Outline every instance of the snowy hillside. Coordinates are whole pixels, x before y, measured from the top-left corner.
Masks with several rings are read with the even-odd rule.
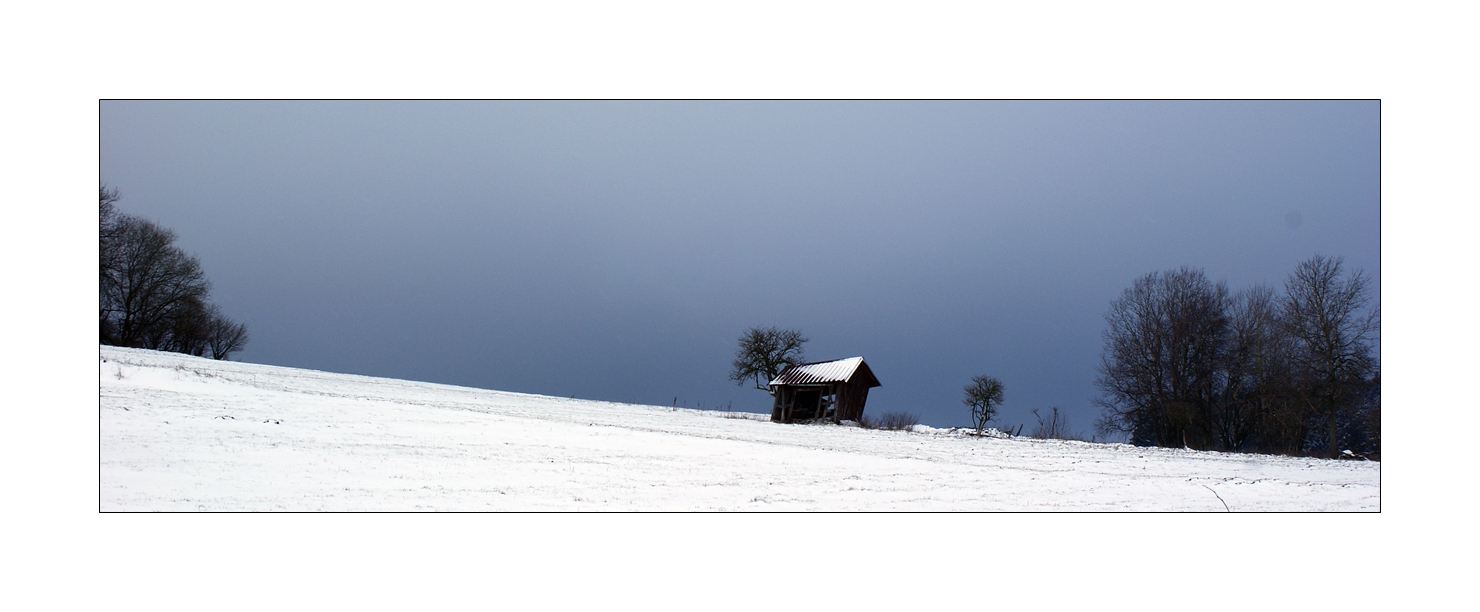
[[[1373,511],[1381,509],[1379,463],[1228,454],[1030,439],[979,439],[927,428],[917,432],[877,431],[842,426],[780,425],[749,415],[577,400],[194,358],[178,354],[100,347],[99,500],[101,510],[1128,510],[1225,511]]]

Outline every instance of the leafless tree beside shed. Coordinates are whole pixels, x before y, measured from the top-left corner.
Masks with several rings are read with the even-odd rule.
[[[816,420],[835,422],[860,419],[869,389],[881,385],[861,356],[846,359],[799,364],[786,367],[768,386],[774,398],[771,421],[789,423]]]

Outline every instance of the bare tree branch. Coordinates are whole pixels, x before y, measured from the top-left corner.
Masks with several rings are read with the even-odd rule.
[[[804,337],[799,330],[781,330],[774,327],[753,327],[743,332],[738,341],[739,346],[729,378],[741,386],[747,380],[753,380],[756,389],[767,390],[767,383],[775,378],[785,367],[803,363],[803,346],[809,339]]]
[[[1004,386],[997,378],[984,375],[977,375],[972,378],[972,382],[964,388],[963,404],[970,407],[973,420],[973,425],[979,435],[983,432],[986,423],[994,418],[997,410],[1004,398]]]

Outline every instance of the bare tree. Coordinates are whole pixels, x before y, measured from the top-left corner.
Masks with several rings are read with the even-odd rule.
[[[100,341],[120,345],[203,355],[209,320],[208,305],[209,285],[197,260],[176,247],[174,233],[143,219],[118,213],[113,205],[118,199],[117,191],[100,188]]]
[[[117,331],[117,343],[124,346],[169,350],[170,329],[178,319],[192,315],[203,306],[209,292],[209,283],[204,277],[198,261],[174,246],[175,234],[146,220],[122,215],[117,222],[117,249],[111,270],[102,270],[103,315]]]
[[[970,407],[973,420],[973,425],[978,434],[982,433],[987,422],[993,419],[1004,398],[1004,387],[1000,380],[986,375],[977,375],[972,378],[972,382],[964,388],[963,404]]]
[[[1257,285],[1237,294],[1231,302],[1229,316],[1231,333],[1230,346],[1224,362],[1225,373],[1223,391],[1211,414],[1211,425],[1217,448],[1238,451],[1256,439],[1267,447],[1279,444],[1286,451],[1292,439],[1297,452],[1304,437],[1303,420],[1291,393],[1289,364],[1290,344],[1282,329],[1279,301],[1271,287]]]
[[[756,389],[767,390],[769,381],[773,380],[785,367],[803,363],[803,346],[809,339],[804,337],[799,330],[781,330],[774,327],[753,327],[744,331],[738,340],[739,347],[729,377],[739,385],[753,378]]]
[[[1376,372],[1369,382],[1367,389],[1367,401],[1361,422],[1367,439],[1368,451],[1381,453],[1381,407],[1380,403],[1381,387],[1380,372]]]
[[[1378,310],[1365,311],[1368,280],[1360,271],[1346,278],[1341,274],[1341,259],[1318,256],[1301,263],[1287,281],[1283,298],[1267,286],[1257,286],[1230,297],[1224,284],[1207,281],[1202,272],[1185,268],[1141,277],[1111,305],[1098,384],[1103,395],[1097,401],[1105,410],[1096,426],[1102,433],[1126,432],[1136,444],[1234,450],[1254,449],[1295,454],[1323,448],[1333,455],[1346,448],[1380,451],[1380,377],[1372,349],[1378,330]]]
[[[1151,273],[1135,281],[1112,305],[1106,316],[1105,349],[1097,382],[1103,396],[1096,402],[1106,410],[1097,426],[1103,433],[1126,432],[1136,444],[1206,448],[1213,445],[1208,425],[1219,388],[1220,367],[1230,330],[1227,315],[1228,291],[1224,283],[1211,283],[1201,270],[1183,268],[1162,273]]]
[[[116,208],[116,204],[121,198],[119,190],[115,188],[110,189],[104,184],[100,184],[99,189],[100,242],[106,242],[111,235],[113,223],[118,215]]]
[[[1371,354],[1371,344],[1379,330],[1379,310],[1365,310],[1369,279],[1359,270],[1343,279],[1341,258],[1316,255],[1298,265],[1285,284],[1284,323],[1295,345],[1294,362],[1308,405],[1327,428],[1326,450],[1333,458],[1341,451],[1338,433],[1342,421],[1350,417],[1359,398],[1354,390],[1362,386],[1375,366]]]
[[[213,320],[211,311],[215,307],[207,305],[203,297],[182,300],[178,305],[166,318],[169,324],[158,326],[154,333],[144,345],[148,348],[178,352],[198,356],[205,356],[209,348],[208,340]]]
[[[218,360],[227,360],[231,353],[238,352],[244,348],[248,340],[248,336],[245,325],[233,322],[220,313],[214,305],[211,309],[211,320],[207,338],[207,342],[211,357]]]
[[[99,323],[99,342],[106,344],[116,344],[118,331],[109,315],[111,310],[107,283],[112,279],[117,267],[118,251],[118,214],[116,204],[120,198],[119,192],[116,188],[110,189],[105,185],[99,184],[99,254],[100,258],[99,299],[100,310]]]
[[[99,185],[99,317],[100,343],[178,352],[224,359],[243,348],[247,340],[246,327],[230,321],[208,300],[210,288],[197,259],[175,246],[175,233],[146,220],[121,213],[115,207],[120,198],[118,190]]]

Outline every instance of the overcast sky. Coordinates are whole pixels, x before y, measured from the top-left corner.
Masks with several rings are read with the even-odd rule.
[[[122,190],[121,209],[175,229],[184,248],[200,258],[218,304],[252,334],[243,361],[583,398],[769,411],[769,395],[726,380],[740,331],[758,324],[802,329],[809,361],[863,355],[883,384],[868,396],[868,414],[907,410],[935,427],[970,423],[960,390],[976,373],[998,376],[1007,388],[1000,424],[1034,423],[1028,410],[1058,406],[1069,412],[1071,428],[1091,433],[1106,307],[1139,275],[1181,266],[1197,267],[1236,290],[1259,282],[1279,287],[1296,263],[1316,253],[1341,257],[1379,282],[1379,107],[1376,101],[1344,102],[102,102],[100,181]]]

